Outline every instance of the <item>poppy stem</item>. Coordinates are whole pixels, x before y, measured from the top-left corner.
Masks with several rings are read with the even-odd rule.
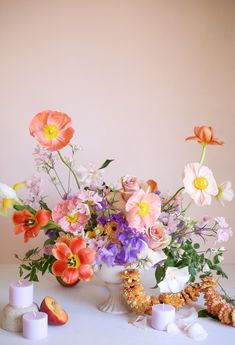
[[[69,170],[70,170],[73,175],[77,185],[78,189],[80,189],[80,185],[78,181],[78,179],[75,173],[71,167],[64,159],[59,151],[58,150],[58,154],[60,158],[63,163],[64,164],[66,165]]]
[[[175,194],[167,201],[162,205],[162,211],[165,207],[166,206],[171,202],[171,201],[175,199],[178,194],[186,188],[184,187],[182,187],[178,190],[177,190]]]
[[[207,144],[205,143],[203,143],[202,146],[203,147],[200,160],[199,164],[202,165],[204,161],[206,152],[206,148]]]

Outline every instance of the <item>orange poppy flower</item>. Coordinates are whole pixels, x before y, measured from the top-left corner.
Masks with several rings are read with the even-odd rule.
[[[63,242],[57,242],[52,250],[52,254],[57,260],[53,263],[52,268],[52,273],[56,276],[61,277],[66,284],[71,284],[78,280],[90,281],[93,275],[93,271],[90,265],[94,260],[96,255],[96,251],[90,248],[86,248],[86,243],[84,239],[78,237],[73,239],[69,245]]]
[[[59,150],[68,145],[70,141],[73,136],[74,132],[73,128],[71,126],[71,118],[67,115],[61,112],[53,111],[48,110],[41,112],[34,116],[29,126],[30,134],[37,139],[39,143],[50,151],[55,151]]]
[[[30,212],[28,210],[24,210],[22,211],[16,211],[13,215],[13,221],[16,226],[15,227],[14,233],[17,234],[24,232],[24,242],[28,242],[29,238],[33,238],[37,236],[40,230],[40,228],[45,226],[49,223],[51,216],[51,212],[47,210],[40,210],[34,215]]]
[[[214,137],[214,132],[212,127],[204,126],[200,126],[202,127],[194,127],[194,136],[187,137],[185,140],[196,140],[201,144],[208,145],[206,144],[213,145],[223,145],[224,142],[219,140],[218,139]]]

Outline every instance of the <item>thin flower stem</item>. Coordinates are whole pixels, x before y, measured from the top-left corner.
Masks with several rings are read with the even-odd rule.
[[[54,171],[57,178],[64,193],[66,194],[66,191],[60,178],[55,168],[53,168]]]
[[[78,179],[75,173],[71,167],[64,159],[59,151],[58,150],[58,154],[60,158],[64,165],[66,165],[73,175],[77,185],[78,189],[80,189],[80,185],[78,181]]]
[[[51,175],[49,169],[47,172],[50,178],[52,183],[56,189],[61,198],[63,198],[63,197],[59,189],[54,181],[53,177]]]
[[[200,160],[199,164],[202,165],[204,161],[206,152],[206,148],[207,144],[204,144],[202,145],[203,147]]]
[[[182,212],[183,213],[185,213],[190,207],[192,203],[192,201],[190,202],[189,203],[186,207]]]
[[[175,199],[177,195],[185,189],[185,187],[182,187],[178,190],[177,191],[168,201],[163,204],[162,209],[166,208],[164,207],[166,206],[173,200]]]

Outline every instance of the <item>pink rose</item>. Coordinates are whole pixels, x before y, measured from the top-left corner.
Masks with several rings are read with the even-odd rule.
[[[155,251],[166,248],[169,244],[171,240],[171,237],[167,234],[165,230],[161,225],[158,224],[150,228],[146,231],[146,235],[148,236],[149,240],[149,244],[148,244],[151,249]]]
[[[124,193],[123,191],[122,195],[124,200],[127,201],[132,194],[140,189],[140,184],[138,178],[134,176],[126,175],[121,180],[122,185]]]

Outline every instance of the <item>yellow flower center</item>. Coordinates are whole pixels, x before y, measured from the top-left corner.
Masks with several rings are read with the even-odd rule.
[[[69,223],[76,223],[78,220],[78,213],[74,213],[76,214],[67,214],[66,219]]]
[[[75,254],[72,254],[72,255],[68,257],[67,262],[68,266],[74,268],[78,268],[80,265],[80,261],[79,257]]]
[[[50,125],[46,125],[43,129],[44,137],[45,135],[46,139],[56,139],[58,137],[59,129],[56,125],[52,124]]]
[[[137,213],[139,215],[142,217],[144,217],[148,215],[149,215],[150,211],[150,204],[144,201],[141,201],[138,206],[139,207]]]
[[[196,177],[194,181],[194,185],[196,189],[201,190],[203,190],[207,188],[208,186],[208,180],[204,177]]]
[[[221,186],[218,186],[218,194],[216,196],[217,199],[220,200],[222,199],[223,194],[223,190]]]

